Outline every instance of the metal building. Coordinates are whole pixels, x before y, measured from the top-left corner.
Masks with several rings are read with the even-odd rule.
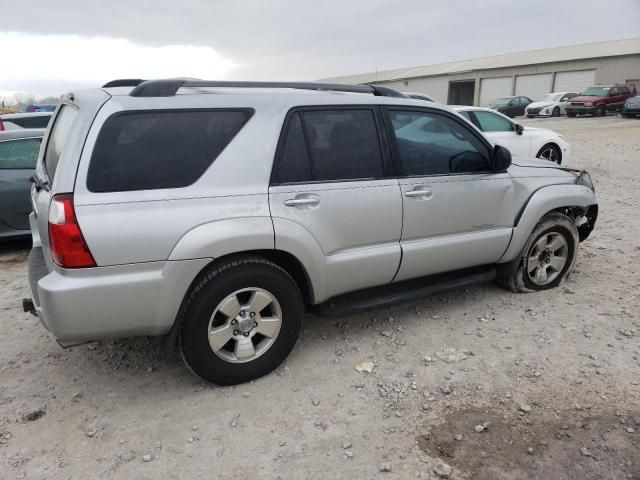
[[[339,83],[360,84],[373,83],[392,87],[402,91],[423,92],[443,103],[486,106],[493,100],[502,96],[519,95],[535,98],[549,92],[560,91],[580,91],[596,83],[625,83],[634,85],[640,91],[640,38],[575,45],[514,53],[482,58],[417,67],[391,70],[331,78],[321,80]]]

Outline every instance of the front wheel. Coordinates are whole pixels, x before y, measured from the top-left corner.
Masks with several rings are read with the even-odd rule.
[[[556,144],[550,143],[543,146],[540,150],[536,156],[537,158],[544,159],[561,165],[562,157],[560,148]]]
[[[595,107],[595,108],[593,116],[598,116],[596,117],[604,116],[606,113],[606,109],[604,105],[599,105]]]
[[[519,263],[514,270],[507,265],[499,269],[497,280],[500,285],[515,292],[530,292],[551,289],[561,284],[567,277],[573,268],[577,257],[577,251],[579,240],[577,228],[571,218],[559,212],[553,212],[544,216],[532,233],[527,241],[520,257],[515,262]]]
[[[560,108],[558,107],[554,107],[554,109],[552,111],[552,117],[559,117],[560,115]]]
[[[263,258],[251,256],[234,259],[220,265],[203,276],[191,289],[181,310],[180,321],[179,347],[185,362],[194,373],[207,381],[222,385],[232,385],[249,381],[271,372],[285,359],[295,344],[301,327],[303,308],[302,298],[296,283],[283,269]]]

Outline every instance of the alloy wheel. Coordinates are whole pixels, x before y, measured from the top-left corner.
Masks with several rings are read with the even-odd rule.
[[[244,363],[254,360],[262,355],[272,346],[279,334],[282,324],[282,310],[275,296],[268,291],[257,287],[239,289],[225,297],[216,307],[209,321],[208,328],[208,338],[210,346],[215,355],[230,363]]]
[[[568,261],[569,246],[567,241],[562,234],[555,232],[551,232],[543,235],[533,244],[527,257],[527,272],[529,280],[536,285],[543,286],[553,282],[563,271]]]

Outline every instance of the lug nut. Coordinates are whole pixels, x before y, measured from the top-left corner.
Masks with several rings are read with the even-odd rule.
[[[240,311],[240,316],[243,317],[247,314],[243,311]]]
[[[233,334],[237,336],[238,334],[239,336],[239,332],[238,330],[234,330],[233,333]]]
[[[243,336],[248,337],[249,336],[249,332],[247,332],[243,334],[245,335]]]
[[[236,325],[237,324],[237,320],[236,319],[232,319],[231,322],[232,325]]]
[[[254,328],[258,326],[258,323],[256,322],[254,322],[253,325]]]
[[[250,317],[255,317],[255,312],[250,312]]]

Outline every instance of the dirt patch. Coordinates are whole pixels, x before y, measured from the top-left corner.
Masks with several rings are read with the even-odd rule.
[[[640,415],[638,411],[625,414],[620,412],[595,415],[577,415],[573,412],[550,415],[537,415],[533,411],[510,417],[499,416],[495,411],[479,410],[463,410],[449,413],[443,422],[416,438],[420,449],[431,457],[439,457],[452,466],[462,470],[473,479],[482,480],[553,479],[610,480],[629,479],[640,480]]]

